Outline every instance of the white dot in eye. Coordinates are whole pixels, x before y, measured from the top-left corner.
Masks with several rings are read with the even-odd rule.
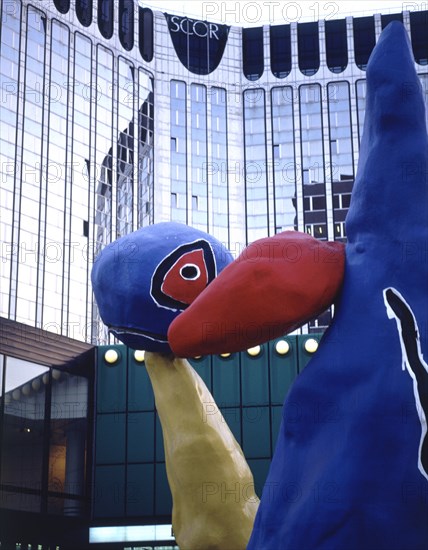
[[[201,273],[199,268],[197,265],[188,263],[181,267],[180,271],[180,275],[183,279],[188,280],[194,280],[198,279]]]

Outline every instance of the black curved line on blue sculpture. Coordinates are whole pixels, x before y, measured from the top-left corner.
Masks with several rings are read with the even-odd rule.
[[[389,288],[384,291],[385,299],[398,323],[400,337],[404,346],[403,355],[405,351],[407,366],[414,374],[415,386],[421,407],[426,419],[428,419],[428,372],[426,363],[423,360],[420,352],[419,341],[419,333],[415,317],[412,311],[396,290],[392,288]],[[420,462],[428,480],[428,432],[426,432],[423,438],[420,449]]]

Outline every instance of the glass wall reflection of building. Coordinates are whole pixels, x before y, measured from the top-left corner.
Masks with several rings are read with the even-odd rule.
[[[382,29],[393,19],[401,20],[409,33],[417,70],[428,99],[428,12],[415,3],[404,4],[410,11],[304,22],[284,22],[245,29],[158,12],[131,0],[3,0],[0,5],[1,29],[0,242],[0,354],[1,520],[13,525],[12,510],[19,510],[38,533],[33,514],[90,524],[90,497],[102,506],[105,502],[91,483],[112,465],[105,462],[95,476],[92,467],[103,425],[114,411],[105,412],[93,435],[91,392],[96,354],[93,346],[114,344],[100,321],[90,286],[90,271],[95,256],[110,242],[142,226],[171,219],[211,232],[237,255],[249,241],[290,229],[308,232],[318,239],[346,241],[345,224],[357,165],[365,112],[365,72],[368,59]],[[128,493],[127,485],[137,471],[152,471],[146,460],[127,468],[120,496]],[[328,311],[302,329],[303,334],[320,332],[331,318]],[[126,402],[118,418],[129,420],[132,407]],[[139,414],[155,419],[154,410],[137,410]],[[69,528],[58,520],[55,524],[65,532]],[[148,521],[157,522],[156,509]],[[83,539],[73,547],[83,549]],[[159,488],[165,481],[159,473]],[[45,538],[42,545],[55,544]]]

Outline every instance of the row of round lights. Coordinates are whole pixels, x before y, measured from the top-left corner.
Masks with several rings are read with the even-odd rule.
[[[104,357],[105,362],[110,365],[116,364],[120,359],[120,353],[118,350],[111,348],[105,352]],[[275,350],[278,355],[287,355],[290,351],[291,347],[287,340],[282,339],[275,342]],[[318,348],[318,341],[314,338],[308,338],[304,344],[304,348],[307,353],[313,354]],[[259,345],[247,349],[247,354],[252,357],[258,357],[262,352],[262,347]],[[134,350],[134,360],[140,363],[144,362],[145,354],[144,350]],[[219,357],[226,358],[231,357],[231,353],[222,353]],[[201,355],[194,358],[197,359],[201,359]]]
[[[117,363],[121,359],[121,355],[119,351],[115,349],[111,348],[106,351],[104,355],[104,359],[107,364],[112,365]],[[134,350],[134,360],[140,363],[144,361],[145,355],[145,350]]]

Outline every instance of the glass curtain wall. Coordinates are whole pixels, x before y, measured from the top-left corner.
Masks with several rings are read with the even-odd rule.
[[[88,515],[88,486],[86,457],[88,450],[88,380],[83,377],[12,357],[0,356],[0,507],[6,509],[73,516]]]
[[[321,98],[321,86],[317,84],[301,85],[298,93],[300,98],[301,158],[304,210],[304,221],[305,231],[318,239],[327,240],[327,225],[325,183],[325,176]]]
[[[335,82],[328,84],[327,89],[329,120],[330,164],[329,171],[332,185],[333,203],[334,240],[345,241],[345,217],[349,207],[354,178],[354,169],[350,104],[349,82]]]
[[[197,84],[191,84],[190,89],[190,124],[191,146],[191,173],[192,215],[192,226],[204,231],[208,231],[208,163],[207,140],[207,92],[205,86]]]
[[[294,129],[293,88],[289,86],[276,87],[271,90],[272,124],[273,169],[275,201],[275,233],[287,230],[297,230],[296,189],[296,173],[294,149]]]
[[[94,116],[97,97],[95,90],[95,82],[92,69],[94,50],[91,40],[80,33],[74,33],[74,63],[71,75],[75,84],[70,90],[72,101],[72,112],[70,122],[72,126],[71,157],[71,187],[68,191],[65,213],[66,237],[70,245],[66,250],[66,263],[63,282],[64,288],[64,314],[68,337],[90,339],[90,326],[88,322],[91,317],[90,302],[88,297],[89,271],[88,261],[91,257],[90,244],[93,240],[93,235],[89,233],[90,209],[94,207],[92,197],[94,186],[93,179],[96,173],[94,165],[93,140]],[[86,313],[82,323],[82,312]]]
[[[112,88],[113,78],[113,53],[99,44],[96,50],[96,110],[95,165],[97,169],[96,180],[95,251],[95,257],[107,243],[112,242],[112,213],[113,203],[112,190],[113,168],[113,102],[114,96]]]
[[[18,235],[19,221],[18,216],[21,180],[17,142],[18,106],[23,104],[19,100],[19,65],[21,41],[20,27],[21,21],[21,5],[18,1],[10,5],[13,11],[6,16],[4,8],[2,14],[0,44],[1,49],[0,82],[2,92],[1,119],[1,134],[0,161],[3,168],[0,183],[0,202],[1,206],[0,227],[0,239],[2,243],[0,270],[0,316],[14,318],[16,311],[16,276],[18,264]]]
[[[154,223],[154,118],[153,89],[153,79],[149,77],[145,71],[139,69],[138,74],[138,104],[139,108],[138,115],[138,202],[137,208],[138,216],[138,228]]]
[[[135,97],[134,84],[135,70],[133,65],[119,56],[117,65],[118,69],[117,104],[117,130],[118,134],[117,151],[116,176],[116,239],[133,231],[133,207],[134,165],[134,103]]]
[[[65,212],[67,196],[70,192],[69,150],[68,146],[71,128],[68,122],[67,112],[69,101],[69,90],[63,86],[69,79],[68,51],[70,47],[70,40],[68,28],[56,21],[52,21],[51,34],[49,100],[49,110],[48,161],[46,176],[46,195],[42,200],[46,206],[44,251],[50,250],[49,256],[43,254],[44,266],[43,276],[44,296],[42,318],[42,327],[47,323],[54,325],[60,331],[65,319],[63,318],[64,304],[58,309],[57,301],[59,295],[64,302],[64,295],[62,285],[66,263],[65,259],[66,233],[66,217]],[[55,240],[51,239],[56,236]]]
[[[19,210],[19,223],[16,241],[22,254],[17,270],[16,311],[10,311],[15,320],[36,326],[41,326],[41,281],[39,277],[42,268],[39,244],[43,238],[44,213],[40,209],[41,195],[46,193],[45,179],[42,175],[46,145],[43,134],[43,120],[47,115],[44,101],[46,40],[46,17],[38,10],[28,6],[26,17],[27,38],[25,46],[25,85],[23,99],[23,114],[22,149],[26,152],[22,157],[20,170],[21,178],[21,192]]]
[[[230,246],[229,223],[229,208],[228,175],[227,134],[228,130],[227,117],[227,98],[225,89],[216,87],[210,88],[211,106],[211,161],[209,164],[209,176],[211,176],[212,194],[212,205],[213,219],[211,231],[214,236],[227,247]]]
[[[244,92],[244,121],[245,167],[246,213],[246,232],[247,244],[264,237],[268,236],[268,214],[266,140],[266,123],[265,90],[260,88],[257,89],[249,89]]]
[[[180,81],[172,80],[170,84],[170,99],[171,103],[170,112],[170,121],[171,131],[170,144],[171,160],[170,165],[171,187],[171,220],[183,223],[188,223],[187,170],[187,127],[186,104],[186,84]]]

